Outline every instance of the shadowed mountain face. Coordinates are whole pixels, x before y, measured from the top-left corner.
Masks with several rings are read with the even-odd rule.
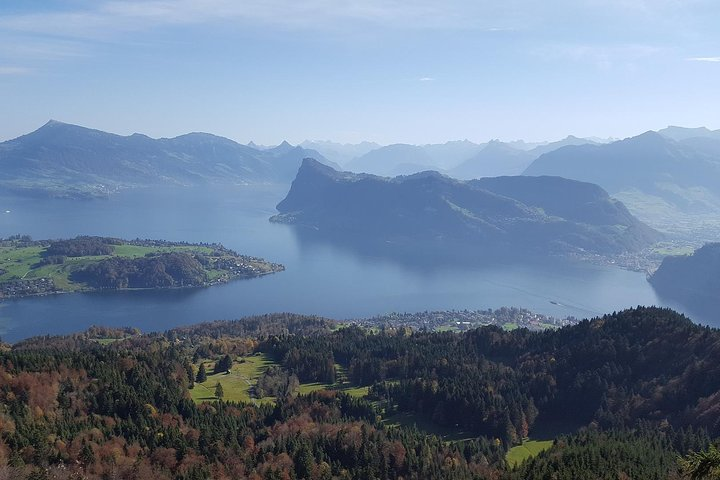
[[[37,131],[0,144],[0,185],[12,189],[41,191],[59,194],[85,194],[106,193],[125,187],[169,184],[174,185],[196,185],[218,183],[242,184],[251,183],[282,183],[291,181],[304,157],[312,156],[322,161],[327,161],[316,152],[284,143],[275,148],[260,150],[245,146],[225,138],[203,133],[193,133],[169,139],[155,139],[139,134],[123,136],[54,121],[50,122]]]
[[[458,247],[471,254],[491,251],[549,253],[591,252],[601,254],[610,254],[642,248],[659,239],[659,234],[632,217],[621,203],[613,200],[598,186],[557,178],[523,178],[505,177],[467,182],[458,181],[434,172],[423,172],[415,175],[390,178],[336,171],[311,159],[305,159],[288,195],[277,207],[280,213],[272,220],[312,227],[321,235],[352,238],[400,248],[429,247],[435,252]]]
[[[700,135],[681,129],[683,131],[669,130],[682,140],[677,141],[655,132],[650,132],[606,145],[592,145],[570,146],[542,155],[527,168],[524,175],[555,175],[598,184],[616,197],[624,201],[635,214],[658,225],[665,223],[671,228],[680,214],[704,214],[720,212],[720,141],[711,135]]]
[[[650,278],[650,282],[660,295],[670,300],[676,301],[689,308],[701,313],[711,313],[715,315],[720,307],[720,243],[713,243],[704,246],[688,256],[674,256],[666,257],[659,268]]]

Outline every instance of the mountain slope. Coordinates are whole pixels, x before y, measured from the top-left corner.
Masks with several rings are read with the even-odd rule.
[[[512,147],[508,144],[495,140],[488,143],[486,147],[472,157],[466,160],[454,168],[450,170],[450,174],[456,178],[465,179],[500,176],[505,175],[516,175],[521,174],[524,170],[536,157],[529,151],[520,150]]]
[[[672,230],[682,223],[692,223],[684,215],[701,215],[720,211],[720,142],[711,138],[690,138],[680,141],[669,139],[655,132],[647,132],[641,135],[605,145],[588,145],[564,147],[541,156],[525,170],[524,175],[555,175],[598,184],[616,197],[624,201],[633,213],[645,220]]]
[[[369,152],[382,147],[379,144],[367,141],[356,144],[343,144],[330,141],[312,141],[306,140],[300,144],[301,147],[312,150],[316,150],[323,156],[329,160],[337,163],[343,165],[357,157],[364,155]]]
[[[650,282],[659,294],[663,297],[677,301],[696,311],[716,313],[720,307],[720,243],[706,244],[688,256],[674,256],[666,257],[659,268],[650,278]]]
[[[542,177],[518,180],[511,178],[499,178],[489,182],[462,182],[433,172],[390,178],[336,171],[313,160],[305,159],[288,195],[277,207],[280,214],[273,220],[313,227],[324,235],[346,235],[381,244],[434,247],[439,251],[456,246],[485,251],[494,249],[514,251],[520,249],[543,253],[591,252],[609,254],[641,248],[657,240],[660,235],[630,215],[622,204],[613,200],[598,186],[562,179]],[[565,209],[557,205],[558,189],[565,194],[566,203],[572,203],[576,209]],[[528,189],[532,194],[521,195],[518,189]]]
[[[34,132],[0,144],[0,185],[16,189],[32,189],[60,193],[72,191],[83,193],[109,192],[122,187],[168,184],[181,185],[192,185],[216,183],[254,183],[289,182],[296,172],[302,159],[309,156],[326,161],[320,154],[284,143],[274,149],[258,150],[221,137],[203,133],[193,133],[173,138],[154,139],[140,134],[122,136],[55,121],[51,121]]]
[[[714,138],[720,140],[720,130],[713,131],[705,127],[691,128],[672,126],[667,127],[667,128],[659,130],[658,133],[667,138],[680,141],[692,138],[704,137],[707,138]]]
[[[595,144],[592,140],[569,136],[562,140],[535,147],[529,150],[517,148],[515,143],[506,143],[495,140],[488,143],[486,147],[476,154],[449,171],[452,176],[463,179],[513,175],[520,175],[536,159],[541,155],[569,145],[576,145]]]
[[[424,148],[420,146],[404,144],[393,144],[373,150],[349,162],[346,166],[349,171],[368,173],[385,176],[390,176],[413,173],[422,170],[426,169],[434,165],[434,161],[432,156],[426,152]]]
[[[486,147],[466,140],[452,141],[441,144],[411,145],[403,144],[396,144],[374,149],[358,157],[347,163],[347,170],[359,173],[368,173],[385,176],[406,175],[429,169],[442,170],[451,169],[465,160],[477,154]]]

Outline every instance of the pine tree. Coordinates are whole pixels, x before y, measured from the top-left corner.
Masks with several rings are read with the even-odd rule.
[[[690,454],[681,460],[681,467],[686,476],[693,480],[697,480],[706,479],[711,480],[720,479],[720,451],[713,445],[706,451],[696,452]]]
[[[221,384],[218,382],[215,387],[215,394],[216,398],[221,399],[223,398],[224,394],[223,388]]]
[[[229,372],[232,366],[232,359],[229,355],[225,355],[222,359],[216,362],[214,369],[214,373],[216,374]]]
[[[207,373],[204,364],[201,364],[198,371],[196,378],[196,382],[199,383],[204,383],[207,379]]]

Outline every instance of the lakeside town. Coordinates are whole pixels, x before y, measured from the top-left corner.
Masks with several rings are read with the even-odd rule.
[[[380,328],[380,329],[409,327],[414,330],[451,331],[461,332],[479,327],[492,325],[508,330],[523,328],[533,331],[539,331],[558,328],[576,323],[580,320],[573,317],[558,318],[532,312],[524,308],[512,307],[503,307],[498,309],[476,310],[454,310],[408,313],[391,313],[363,319],[353,319],[348,322],[370,328]]]

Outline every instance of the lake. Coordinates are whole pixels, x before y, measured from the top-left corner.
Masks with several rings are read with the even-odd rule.
[[[458,309],[478,309],[518,306],[549,315],[585,318],[637,305],[670,305],[659,299],[642,273],[554,259],[516,262],[499,260],[490,265],[468,265],[434,261],[430,254],[415,262],[357,249],[347,245],[308,240],[293,227],[269,222],[267,218],[276,213],[275,206],[284,196],[288,186],[214,187],[209,191],[193,188],[126,191],[107,199],[88,200],[48,199],[0,196],[0,237],[26,233],[36,239],[57,238],[91,235],[197,242],[218,242],[240,253],[262,257],[286,265],[286,271],[256,279],[240,280],[219,286],[198,289],[68,294],[0,302],[0,334],[4,340],[13,342],[31,336],[82,331],[91,325],[134,326],[146,332],[170,329],[175,326],[220,319],[234,319],[253,314],[277,312],[316,314],[338,319],[357,318],[392,312]]]

